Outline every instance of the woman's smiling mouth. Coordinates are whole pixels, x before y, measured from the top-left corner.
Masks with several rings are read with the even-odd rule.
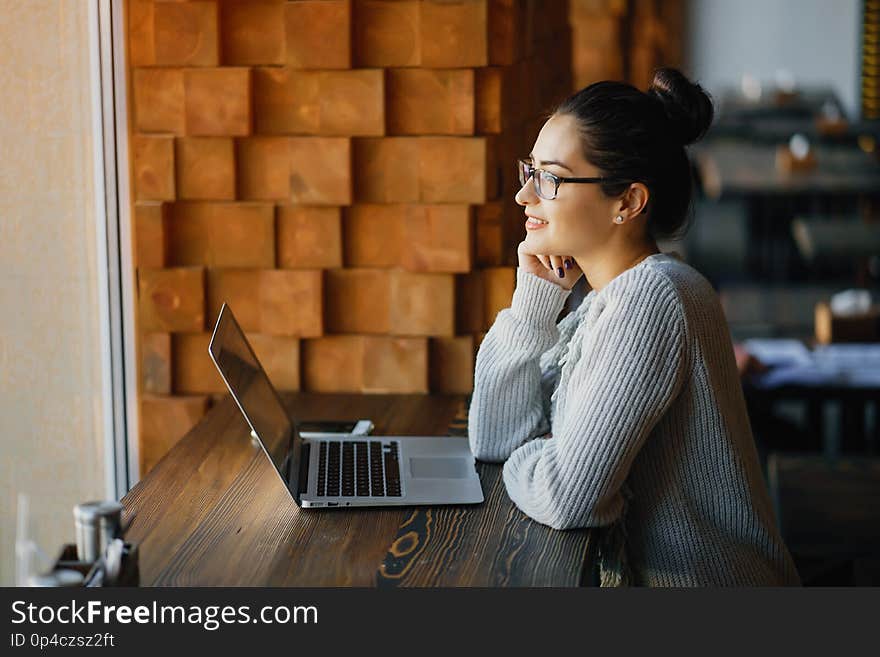
[[[527,230],[534,230],[542,228],[546,226],[548,222],[544,220],[538,219],[527,214],[527,221],[525,222],[525,226]]]

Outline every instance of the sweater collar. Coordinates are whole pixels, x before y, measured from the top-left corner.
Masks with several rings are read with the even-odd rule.
[[[671,261],[676,261],[683,262],[682,258],[677,252],[664,253],[662,252],[649,255],[634,266],[626,270],[607,283],[605,287],[599,291],[592,289],[586,294],[584,298],[575,311],[581,315],[587,311],[591,303],[603,292],[607,289],[626,272],[635,269],[655,263]]]

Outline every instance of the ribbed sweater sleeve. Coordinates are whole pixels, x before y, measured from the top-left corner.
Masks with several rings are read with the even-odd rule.
[[[685,366],[685,335],[683,310],[676,292],[664,277],[645,267],[627,271],[608,286],[587,328],[577,336],[582,352],[564,385],[570,386],[565,395],[568,402],[561,417],[555,418],[552,438],[528,442],[511,453],[502,471],[508,495],[521,510],[538,521],[557,529],[608,525],[619,516],[622,506],[621,488],[636,454],[680,390]],[[529,393],[534,371],[524,368],[532,375],[522,382],[515,371],[504,383],[509,390],[503,405],[491,409],[492,418],[520,407],[535,408]],[[528,336],[501,331],[492,350],[511,362],[520,348],[515,342]],[[534,429],[538,419],[533,411],[504,445],[511,445],[524,437],[523,429]],[[503,456],[506,450],[498,449],[492,456]],[[483,416],[484,426],[492,421]]]
[[[571,291],[517,267],[515,288],[510,308],[501,310],[480,345],[475,364],[475,377],[468,422],[470,447],[477,460],[503,462],[525,440],[547,432],[549,428],[549,397],[558,367],[541,371],[540,360],[542,354],[552,348],[559,338],[560,326],[571,318],[571,313],[557,326],[556,319]]]

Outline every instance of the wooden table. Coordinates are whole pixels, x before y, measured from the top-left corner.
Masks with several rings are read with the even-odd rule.
[[[122,499],[127,515],[136,514],[125,538],[139,545],[142,586],[575,586],[595,583],[595,540],[590,530],[556,531],[529,519],[510,502],[501,479],[501,465],[478,463],[485,499],[481,505],[358,509],[302,510],[292,501],[258,446],[251,443],[248,426],[228,394]],[[462,435],[466,430],[466,399],[462,396],[408,395],[337,395],[299,393],[282,395],[290,415],[305,420],[371,417],[377,435]]]

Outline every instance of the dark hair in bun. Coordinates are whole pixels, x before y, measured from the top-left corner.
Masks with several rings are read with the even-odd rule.
[[[585,159],[600,170],[601,176],[645,184],[649,190],[647,229],[653,238],[670,238],[684,233],[691,217],[694,188],[693,171],[685,147],[703,137],[711,125],[714,115],[712,99],[702,87],[692,82],[675,68],[660,68],[655,70],[652,82],[646,93],[629,84],[616,81],[600,81],[587,86],[564,100],[554,111],[554,115],[571,115],[576,120],[581,138]],[[603,192],[609,197],[621,196],[631,182],[599,184]]]
[[[690,82],[679,70],[672,68],[660,68],[655,71],[648,93],[658,99],[662,105],[676,139],[685,146],[697,141],[703,137],[711,124],[714,114],[713,104],[709,96],[700,85]]]

